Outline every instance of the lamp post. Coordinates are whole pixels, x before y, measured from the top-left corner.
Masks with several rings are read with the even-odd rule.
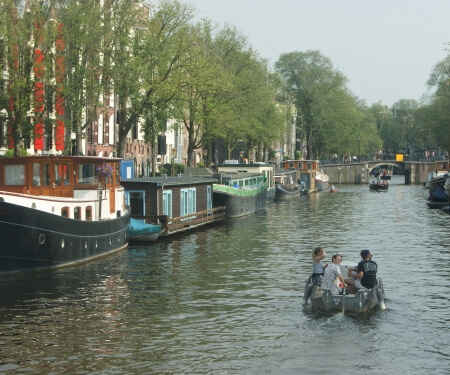
[[[361,162],[361,136],[358,136],[359,148],[359,156],[358,161]]]

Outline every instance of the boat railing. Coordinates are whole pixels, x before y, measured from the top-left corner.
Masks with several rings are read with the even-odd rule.
[[[243,197],[247,197],[257,195],[261,193],[263,191],[267,189],[268,185],[268,180],[265,180],[264,183],[260,184],[261,185],[250,187],[252,188],[236,188],[225,185],[214,184],[213,186],[213,190],[230,194],[237,196]]]
[[[170,217],[167,215],[147,215],[143,216],[133,215],[134,219],[145,219],[145,222],[150,223],[157,223],[162,224],[162,235],[167,235],[187,230],[207,224],[224,220],[226,217],[226,206],[221,206],[219,207],[215,207],[207,210],[201,211],[178,217]]]

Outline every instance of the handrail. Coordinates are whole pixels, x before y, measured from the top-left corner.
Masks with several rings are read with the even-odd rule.
[[[226,206],[221,206],[178,217],[171,218],[167,215],[133,215],[133,218],[140,219],[144,219],[146,223],[155,222],[162,224],[163,228],[162,232],[168,235],[171,233],[187,230],[192,227],[200,226],[222,220],[224,220],[226,216]]]
[[[245,197],[254,196],[259,194],[268,187],[268,181],[266,178],[266,181],[262,184],[254,188],[250,189],[240,189],[228,186],[227,185],[213,184],[213,191],[219,192],[223,192],[229,194],[231,194],[236,196]]]

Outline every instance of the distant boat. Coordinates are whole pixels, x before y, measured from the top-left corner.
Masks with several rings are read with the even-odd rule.
[[[305,189],[303,185],[298,183],[297,170],[275,170],[275,199],[280,200],[287,199],[300,196]]]
[[[427,200],[427,204],[429,208],[438,208],[440,209],[449,204],[450,190],[450,177],[449,173],[447,173],[431,179],[430,184],[430,194]]]
[[[298,173],[299,177],[298,181],[303,187],[302,194],[309,194],[318,192],[318,188],[316,185],[316,174],[319,173],[319,160],[301,160],[287,160],[283,161],[281,165],[285,170],[290,169],[296,169]],[[328,190],[328,185],[324,188]]]
[[[319,192],[322,191],[328,190],[329,186],[329,176],[326,174],[321,170],[317,172],[316,171],[315,181],[315,185]]]
[[[330,193],[337,193],[338,191],[334,185],[331,185],[331,186],[329,190]]]
[[[425,180],[423,184],[425,188],[430,188],[430,184],[432,179],[435,179],[443,176],[449,173],[450,169],[449,163],[444,161],[440,161],[435,163],[435,170],[432,171],[428,173]]]
[[[21,272],[55,268],[75,264],[126,248],[128,244],[127,229],[130,217],[130,212],[124,203],[124,190],[115,176],[119,176],[120,159],[80,156],[53,156],[47,155],[6,158],[0,158],[0,236],[3,240],[0,249],[0,273]]]
[[[388,182],[383,180],[376,182],[375,181],[373,182],[369,185],[369,189],[372,191],[387,191],[389,186]]]
[[[218,176],[219,183],[213,185],[213,202],[214,206],[226,206],[226,217],[229,218],[241,217],[258,211],[266,209],[266,200],[268,181],[264,174],[246,173],[240,173],[223,173]]]
[[[139,243],[152,242],[157,240],[161,231],[162,225],[160,224],[153,224],[145,223],[145,221],[131,218],[128,228],[128,234],[130,243]]]
[[[394,174],[394,170],[392,165],[390,165],[388,171],[380,170],[380,178],[383,180],[390,180],[393,174]]]

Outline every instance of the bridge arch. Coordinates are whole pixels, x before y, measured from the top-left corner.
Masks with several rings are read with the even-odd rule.
[[[402,173],[400,174],[405,174],[405,164],[404,162],[400,162],[385,160],[376,160],[372,161],[369,161],[368,164],[369,173],[375,168],[385,166],[389,167],[391,166],[400,169]]]

